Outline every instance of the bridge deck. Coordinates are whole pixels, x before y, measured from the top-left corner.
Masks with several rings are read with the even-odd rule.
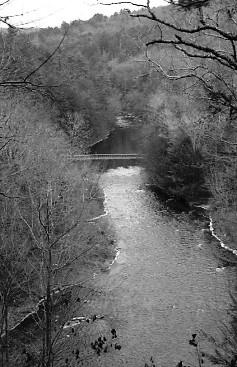
[[[142,157],[141,155],[129,153],[130,154],[99,154],[75,155],[68,158],[71,160],[76,160],[80,161],[91,160],[133,160],[142,159]]]

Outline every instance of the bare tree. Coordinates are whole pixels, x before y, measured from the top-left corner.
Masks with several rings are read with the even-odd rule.
[[[0,325],[1,349],[2,361],[2,365],[9,366],[9,347],[10,343],[8,335],[9,329],[9,313],[14,307],[23,303],[32,284],[33,276],[32,278],[31,270],[28,266],[27,254],[28,252],[26,242],[21,240],[23,239],[22,228],[16,213],[16,203],[12,200],[1,199],[1,219],[0,226],[1,230],[0,241],[0,302],[1,306]]]
[[[103,5],[122,4],[130,4],[139,8],[138,12],[129,13],[131,17],[143,19],[150,21],[155,27],[147,37],[146,48],[146,58],[157,70],[168,78],[174,80],[186,78],[193,78],[198,80],[205,89],[209,97],[216,103],[220,103],[229,109],[231,114],[236,113],[237,106],[236,106],[235,81],[234,75],[237,69],[236,45],[237,37],[236,25],[237,19],[237,10],[235,2],[231,0],[225,2],[208,0],[202,1],[196,0],[178,1],[168,0],[169,6],[161,12],[151,8],[150,0],[147,0],[145,6],[135,2],[126,1],[106,3],[102,2]],[[160,60],[159,56],[164,48],[172,48],[176,59],[173,70],[167,59]]]
[[[36,91],[53,98],[50,88],[57,86],[46,86],[38,80],[34,78],[43,67],[51,60],[61,47],[68,33],[69,27],[65,28],[61,38],[53,50],[32,68],[32,70],[26,72],[24,76],[18,77],[17,73],[19,65],[16,66],[16,59],[19,55],[14,55],[14,49],[15,45],[19,39],[19,34],[24,34],[24,29],[16,25],[14,19],[19,16],[23,16],[25,14],[6,14],[6,6],[11,3],[11,0],[7,0],[0,3],[0,21],[0,22],[7,26],[7,30],[3,29],[1,32],[0,46],[1,52],[1,59],[0,63],[1,67],[0,78],[0,87],[7,88],[21,88],[31,91]],[[5,14],[1,14],[2,11]]]
[[[1,296],[0,303],[2,311],[1,324],[2,345],[8,346],[4,351],[4,359],[12,360],[12,338],[8,338],[9,334],[8,330],[13,327],[12,312],[22,300],[25,307],[27,302],[32,311],[28,318],[22,320],[22,325],[33,324],[42,338],[41,348],[36,348],[35,354],[40,361],[42,366],[51,366],[55,357],[55,352],[65,336],[63,329],[64,323],[69,320],[73,308],[81,305],[75,302],[76,295],[81,284],[82,278],[72,279],[71,270],[74,264],[78,264],[94,246],[87,231],[89,224],[84,228],[88,218],[90,202],[85,198],[90,194],[92,200],[94,192],[85,194],[90,182],[89,178],[90,174],[86,166],[79,169],[68,161],[70,154],[70,147],[63,133],[56,130],[50,120],[50,116],[45,104],[32,104],[30,97],[22,94],[10,99],[6,97],[1,99],[0,140],[1,144],[0,155],[1,172],[0,179],[0,206],[1,210],[0,235],[0,267],[1,275],[0,290]],[[56,322],[56,313],[60,313],[60,320]],[[19,321],[21,313],[17,311],[18,315],[14,320]],[[15,335],[14,330],[10,330],[11,336]],[[8,322],[9,311],[11,323]],[[21,324],[15,329],[20,330]],[[32,333],[32,328],[27,328]],[[31,340],[35,340],[34,334]]]

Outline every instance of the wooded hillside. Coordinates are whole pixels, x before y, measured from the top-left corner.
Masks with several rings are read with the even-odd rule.
[[[91,145],[112,130],[119,115],[130,115],[140,129],[140,152],[145,155],[144,163],[148,182],[172,199],[177,197],[190,204],[209,203],[216,227],[234,248],[237,238],[237,142],[236,119],[237,106],[236,83],[237,61],[237,6],[234,0],[171,1],[169,6],[152,9],[148,4],[136,12],[123,11],[110,17],[97,14],[88,21],[75,20],[71,24],[63,23],[60,28],[22,30],[11,27],[1,32],[0,46],[1,54],[0,87],[0,186],[0,260],[1,264],[0,285],[1,316],[0,323],[2,360],[6,366],[34,366],[53,367],[54,350],[68,350],[61,336],[65,319],[54,328],[56,321],[54,310],[56,294],[70,277],[71,264],[94,247],[94,237],[103,239],[104,232],[90,227],[89,221],[99,210],[91,200],[99,196],[94,171],[87,167],[76,168],[68,163],[68,157],[75,153],[86,153]],[[10,354],[17,343],[21,349],[26,341],[12,342],[9,330],[16,320],[15,314],[26,313],[26,301],[33,307],[38,304],[37,324],[40,330],[29,352]],[[69,300],[59,302],[64,317],[68,313]],[[70,290],[73,305],[79,297]],[[86,267],[91,270],[94,266],[87,258]]]

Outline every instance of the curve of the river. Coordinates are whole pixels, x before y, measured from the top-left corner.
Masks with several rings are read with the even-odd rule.
[[[236,275],[235,268],[224,268],[216,252],[218,248],[213,249],[210,243],[205,242],[201,228],[201,224],[193,223],[184,215],[178,216],[169,214],[154,198],[152,194],[141,189],[142,180],[141,167],[123,168],[110,169],[102,175],[101,182],[106,198],[105,205],[117,237],[117,244],[120,249],[119,256],[109,272],[100,276],[99,285],[105,292],[105,297],[100,305],[101,310],[116,329],[118,333],[118,340],[122,347],[121,351],[103,356],[102,366],[143,366],[152,355],[156,362],[156,366],[176,366],[180,360],[196,364],[194,351],[188,342],[192,333],[196,333],[201,329],[214,336],[220,336],[220,324],[229,322],[228,310],[230,306],[229,290],[234,288]]]

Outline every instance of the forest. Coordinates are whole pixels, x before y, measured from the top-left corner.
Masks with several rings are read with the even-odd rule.
[[[237,131],[236,127],[237,99],[236,87],[237,57],[237,5],[235,0],[170,0],[168,6],[151,8],[150,2],[133,12],[125,9],[109,17],[97,13],[89,21],[75,20],[57,27],[23,29],[15,27],[5,15],[0,15],[0,21],[9,27],[1,29],[0,110],[0,287],[0,317],[1,349],[0,366],[13,367],[38,366],[43,367],[83,365],[76,347],[72,346],[69,354],[64,328],[75,307],[86,307],[83,301],[92,290],[84,289],[83,282],[97,269],[105,269],[114,254],[114,249],[107,245],[113,243],[113,235],[105,222],[102,227],[92,225],[90,219],[103,213],[103,196],[98,185],[98,172],[89,165],[71,164],[68,159],[76,154],[88,154],[91,146],[113,130],[118,116],[132,116],[139,129],[139,150],[143,156],[147,183],[170,198],[178,198],[186,202],[191,208],[207,203],[217,234],[237,250]],[[237,359],[236,355],[226,364],[235,367]],[[30,329],[29,333],[21,333],[24,328]],[[26,322],[17,327],[25,317]],[[74,286],[76,281],[80,288]]]

